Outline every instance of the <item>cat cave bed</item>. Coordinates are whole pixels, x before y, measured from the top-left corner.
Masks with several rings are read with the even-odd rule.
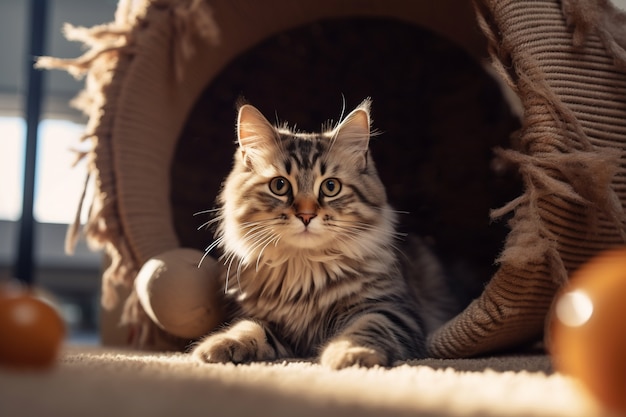
[[[77,76],[86,75],[86,87],[75,103],[89,116],[85,138],[92,146],[86,157],[95,197],[85,205],[89,216],[82,230],[92,246],[104,247],[110,263],[103,276],[102,302],[107,309],[124,303],[123,323],[128,327],[130,343],[142,348],[156,347],[157,337],[173,339],[147,315],[132,285],[148,261],[175,268],[196,262],[184,254],[201,252],[212,240],[211,232],[197,228],[207,219],[193,215],[211,208],[220,183],[230,167],[234,145],[235,101],[242,95],[265,113],[296,123],[304,130],[317,130],[322,122],[340,117],[343,99],[348,109],[368,96],[372,97],[374,125],[384,133],[374,142],[374,156],[394,207],[406,211],[403,228],[428,237],[451,269],[463,270],[458,290],[476,294],[467,307],[428,339],[430,355],[445,358],[473,356],[527,344],[541,337],[556,292],[572,271],[597,252],[625,242],[626,173],[624,155],[626,147],[626,17],[605,0],[496,0],[423,2],[291,1],[121,0],[113,22],[91,28],[66,27],[67,38],[82,41],[91,48],[82,57],[69,60],[41,58],[40,66],[64,68]],[[509,105],[498,83],[508,85],[522,105],[519,119]],[[68,232],[69,248],[80,234],[77,223]],[[479,64],[490,55],[495,78]],[[130,296],[118,288],[130,288]]]

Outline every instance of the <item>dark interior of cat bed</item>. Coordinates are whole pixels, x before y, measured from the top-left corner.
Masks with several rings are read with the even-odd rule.
[[[504,98],[499,85],[474,58],[454,43],[418,26],[394,19],[374,18],[346,18],[324,20],[275,35],[239,55],[205,88],[190,113],[178,141],[171,171],[171,198],[176,230],[182,246],[204,249],[212,242],[211,230],[196,230],[208,217],[194,215],[213,207],[221,182],[230,169],[235,146],[234,130],[237,102],[242,96],[271,118],[297,124],[297,128],[306,131],[320,131],[323,122],[340,119],[343,108],[351,109],[367,96],[373,99],[373,127],[378,133],[371,142],[372,152],[393,207],[402,212],[399,232],[419,234],[428,240],[454,276],[453,287],[468,300],[475,297],[495,271],[494,260],[501,250],[508,228],[505,221],[492,222],[489,215],[492,208],[501,206],[521,193],[521,184],[514,170],[498,164],[492,149],[508,146],[512,132],[519,127],[519,121]]]

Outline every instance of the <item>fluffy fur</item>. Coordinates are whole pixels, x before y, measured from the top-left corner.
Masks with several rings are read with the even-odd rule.
[[[321,363],[336,369],[354,365],[368,366],[390,366],[394,361],[425,356],[426,326],[434,327],[445,317],[424,304],[428,300],[419,296],[423,272],[433,268],[420,265],[413,254],[408,257],[412,262],[399,262],[396,212],[390,207],[368,148],[370,137],[370,101],[366,100],[336,126],[319,134],[301,133],[273,126],[256,108],[244,104],[239,111],[237,130],[239,147],[235,154],[233,170],[226,180],[218,200],[217,237],[214,245],[223,251],[225,292],[228,300],[228,319],[225,327],[209,335],[194,346],[193,355],[202,362],[241,362],[296,357],[318,357]],[[422,253],[426,249],[418,242],[412,246]],[[428,271],[440,280],[439,271]]]

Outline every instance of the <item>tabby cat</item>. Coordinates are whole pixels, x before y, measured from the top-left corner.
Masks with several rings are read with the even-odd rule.
[[[232,362],[265,361],[291,357],[317,357],[321,364],[337,369],[352,366],[391,366],[395,361],[426,356],[425,339],[427,332],[445,320],[448,313],[440,269],[421,240],[409,239],[410,253],[401,253],[396,229],[397,213],[391,207],[369,151],[370,129],[370,100],[365,100],[337,125],[318,134],[300,133],[286,127],[275,127],[253,106],[246,104],[239,108],[237,128],[239,147],[235,154],[234,168],[226,180],[218,199],[216,246],[223,250],[225,291],[228,302],[227,325],[199,341],[193,348],[193,356],[203,362]]]

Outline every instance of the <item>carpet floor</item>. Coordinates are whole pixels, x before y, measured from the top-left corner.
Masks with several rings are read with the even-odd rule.
[[[603,415],[570,378],[553,372],[548,357],[541,354],[512,355],[460,360],[421,360],[402,363],[392,368],[328,370],[314,363],[305,361],[286,361],[278,363],[255,363],[247,365],[214,365],[196,364],[185,354],[139,352],[99,347],[70,345],[65,347],[56,367],[46,372],[19,372],[0,369],[0,417],[79,416],[134,416],[139,417],[176,416],[325,416],[541,416],[586,417]]]

